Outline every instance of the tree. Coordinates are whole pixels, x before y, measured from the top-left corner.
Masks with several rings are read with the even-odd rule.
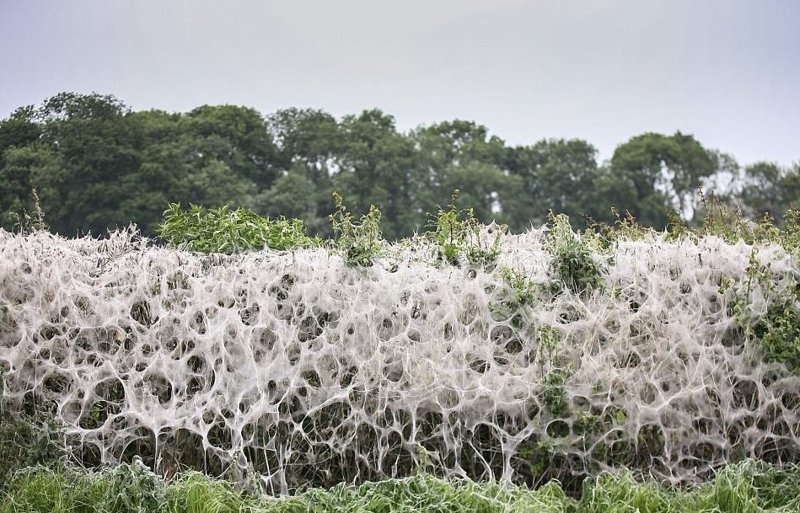
[[[584,218],[590,210],[591,197],[598,177],[598,167],[596,161],[596,149],[587,142],[580,140],[553,139],[540,141],[531,146],[508,148],[506,160],[508,168],[512,174],[521,178],[523,186],[520,194],[524,199],[520,200],[518,210],[514,212],[514,229],[523,229],[531,223],[538,224],[544,223],[549,212],[566,214],[570,217],[573,226],[580,227],[584,225]]]
[[[215,106],[206,105],[197,108],[182,117],[180,121],[183,133],[189,134],[196,143],[200,159],[206,162],[216,160],[225,165],[235,176],[253,183],[258,190],[269,188],[279,175],[277,157],[277,149],[268,128],[266,120],[254,109],[229,105]]]
[[[504,224],[509,224],[514,213],[511,207],[515,192],[522,188],[522,178],[515,176],[509,176],[501,171],[497,166],[476,161],[468,161],[460,165],[450,167],[445,175],[445,180],[440,192],[459,190],[457,202],[460,207],[473,209],[477,219],[486,224],[494,221]]]
[[[37,111],[37,115],[42,122],[47,123],[62,120],[73,120],[80,119],[84,120],[115,119],[129,112],[129,108],[121,101],[112,95],[102,95],[97,93],[85,94],[70,92],[62,92],[44,101],[42,105]]]
[[[440,163],[444,162],[457,165],[462,162],[471,161],[493,164],[498,166],[502,164],[504,156],[505,145],[501,138],[490,136],[486,127],[470,121],[460,120],[454,120],[435,124],[417,129],[416,138],[420,143],[422,153],[428,153]]]
[[[628,211],[642,224],[659,228],[664,227],[668,221],[667,212],[671,209],[677,210],[687,217],[691,217],[697,202],[697,190],[706,178],[714,173],[718,165],[714,153],[704,148],[691,136],[677,132],[673,136],[651,133],[642,134],[617,147],[610,163],[609,174],[603,176],[598,193],[609,193],[620,202],[615,205],[620,211]]]
[[[35,113],[34,106],[21,107],[0,123],[0,227],[11,229],[17,224],[19,215],[33,212],[33,190],[35,186],[31,181],[31,168],[48,167],[52,164],[51,154],[46,157],[39,155],[37,149],[32,148],[40,138],[41,130],[34,117]]]
[[[4,152],[9,148],[26,146],[37,141],[41,134],[41,129],[35,118],[35,111],[33,105],[16,109],[9,117],[0,122],[0,166],[2,166],[2,160]]]
[[[394,118],[376,109],[365,111],[357,116],[345,116],[340,125],[344,142],[340,160],[341,168],[333,178],[333,186],[344,198],[349,208],[356,212],[363,213],[368,211],[372,203],[382,211],[381,225],[384,236],[390,239],[405,236],[421,222],[422,214],[415,209],[416,182],[411,178],[416,156],[413,145],[409,139],[396,131]]]
[[[278,217],[283,216],[289,218],[303,219],[308,230],[312,233],[327,233],[328,218],[321,218],[317,215],[318,197],[320,193],[328,195],[318,189],[307,177],[304,169],[296,166],[275,180],[271,188],[259,194],[255,202],[256,209],[271,217]]]
[[[286,170],[297,164],[303,166],[309,180],[316,184],[323,183],[329,180],[331,175],[339,169],[338,161],[344,145],[339,125],[334,117],[322,110],[288,108],[277,112],[268,118],[268,126],[277,144],[280,164]]]
[[[36,209],[34,190],[39,198],[40,206],[50,223],[49,213],[55,210],[61,192],[53,184],[60,171],[57,155],[48,147],[40,144],[31,144],[26,146],[15,146],[6,150],[3,155],[3,164],[0,168],[0,227],[13,230],[21,221],[21,217],[26,215],[33,216]]]
[[[514,201],[520,184],[515,177],[510,177],[502,167],[506,149],[503,141],[498,137],[490,136],[487,128],[470,121],[454,120],[419,128],[409,135],[417,151],[415,166],[409,177],[415,184],[415,198],[420,221],[424,224],[428,223],[427,215],[448,204],[455,189],[459,190],[459,207],[473,208],[478,219],[487,223],[495,220],[506,223],[510,221],[515,206]]]
[[[126,119],[129,110],[114,97],[95,94],[83,95],[72,93],[62,93],[45,101],[38,114],[42,124],[43,133],[42,140],[56,154],[58,171],[50,174],[46,180],[51,189],[59,191],[59,200],[51,202],[42,199],[52,229],[58,233],[73,235],[79,231],[101,234],[108,228],[128,225],[133,219],[120,212],[118,205],[123,195],[135,193],[124,188],[122,178],[138,169],[140,163],[137,140],[139,133]]]
[[[775,163],[761,161],[746,167],[744,173],[742,189],[738,196],[746,208],[750,211],[751,217],[758,218],[767,215],[780,222],[786,209],[800,207],[800,163],[796,164],[791,168],[783,168]]]
[[[304,212],[303,218],[310,233],[322,236],[330,236],[330,227],[327,220],[332,211],[331,194],[333,190],[333,175],[339,172],[345,148],[343,135],[339,124],[333,116],[321,110],[288,108],[277,112],[268,118],[268,126],[278,147],[278,160],[284,172],[269,191],[262,192],[256,202],[256,208],[266,215],[277,215],[276,205],[285,205],[288,209],[281,214],[288,216],[299,209]],[[302,191],[301,207],[289,206],[290,198],[285,195],[291,190]]]

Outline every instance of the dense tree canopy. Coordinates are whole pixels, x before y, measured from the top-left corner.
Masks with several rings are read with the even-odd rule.
[[[731,157],[705,147],[691,135],[645,133],[620,144],[608,163],[598,163],[596,149],[584,140],[551,139],[512,147],[474,121],[451,120],[401,133],[391,115],[375,109],[337,119],[322,110],[290,108],[265,116],[250,108],[227,105],[199,107],[187,113],[132,111],[112,95],[61,93],[36,106],[21,107],[0,123],[0,226],[11,230],[40,206],[52,231],[64,234],[89,233],[101,235],[107,230],[136,223],[147,236],[153,234],[169,202],[210,206],[248,207],[263,215],[302,218],[313,234],[330,235],[328,216],[333,210],[332,192],[339,192],[350,209],[362,214],[374,203],[382,212],[382,231],[387,238],[403,237],[426,228],[434,211],[450,202],[453,191],[459,189],[458,208],[472,208],[480,221],[507,223],[515,232],[544,222],[550,212],[568,214],[576,227],[593,222],[615,222],[615,216],[627,211],[642,224],[662,229],[673,211],[692,221],[704,188],[755,218],[767,214],[779,220],[786,208],[800,206],[800,163],[789,170],[765,161],[741,169]]]

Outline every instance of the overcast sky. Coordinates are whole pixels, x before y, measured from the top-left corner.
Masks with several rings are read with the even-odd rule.
[[[693,133],[705,146],[731,153],[743,164],[769,159],[787,165],[800,159],[800,0],[439,0],[299,0],[283,1],[251,0],[0,0],[0,119],[21,105],[36,104],[61,91],[112,93],[134,109],[188,110],[203,104],[240,104],[268,113],[290,106],[321,108],[338,116],[376,107],[395,116],[400,130],[455,118],[477,121],[511,144],[528,144],[544,138],[582,138],[594,144],[606,160],[617,144],[646,131]]]

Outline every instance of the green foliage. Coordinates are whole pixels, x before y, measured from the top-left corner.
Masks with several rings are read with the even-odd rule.
[[[437,259],[456,266],[461,265],[465,261],[474,266],[493,268],[497,261],[499,255],[502,236],[508,229],[504,226],[498,227],[492,241],[487,240],[492,234],[482,235],[483,226],[476,218],[472,209],[458,210],[455,204],[458,194],[457,190],[453,193],[452,201],[447,210],[439,209],[433,226],[434,230],[428,234],[437,246]]]
[[[641,224],[661,229],[668,224],[667,214],[672,208],[686,214],[693,210],[697,200],[697,191],[704,179],[714,174],[719,164],[717,155],[703,147],[693,136],[677,132],[671,136],[654,133],[648,133],[636,136],[616,148],[611,160],[609,170],[598,179],[597,193],[613,206],[631,212]]]
[[[14,474],[26,468],[41,465],[51,468],[60,468],[69,453],[59,426],[48,413],[38,412],[34,415],[25,414],[14,418],[0,408],[0,495]],[[0,395],[3,387],[0,383]]]
[[[45,220],[43,211],[40,204],[40,199],[36,187],[32,188],[33,210],[31,214],[24,210],[21,213],[17,212],[10,212],[9,217],[14,220],[15,227],[18,233],[27,234],[39,231],[47,231],[49,228]]]
[[[167,487],[163,481],[140,464],[122,465],[96,473],[73,470],[30,469],[19,474],[9,485],[8,497],[0,506],[0,513],[20,512],[87,513],[101,511],[120,513],[146,513],[162,511],[167,504],[165,492]],[[201,509],[188,509],[184,511],[204,511]]]
[[[800,207],[800,163],[786,169],[768,162],[753,164],[741,173],[733,158],[705,148],[689,134],[640,134],[619,145],[608,165],[598,166],[595,147],[583,140],[543,140],[527,146],[509,146],[483,126],[467,120],[443,121],[402,134],[391,115],[375,109],[337,119],[324,111],[285,109],[267,117],[247,107],[202,105],[185,113],[132,111],[112,95],[66,93],[45,100],[40,107],[24,106],[0,122],[0,226],[11,230],[25,212],[33,213],[31,189],[37,188],[52,231],[66,235],[91,232],[97,235],[135,223],[146,236],[154,235],[161,218],[161,206],[170,201],[186,204],[244,206],[262,215],[301,218],[314,235],[331,236],[326,218],[333,213],[328,197],[333,190],[341,191],[354,211],[365,211],[373,204],[381,207],[382,233],[391,241],[425,229],[426,219],[455,187],[462,191],[461,202],[481,224],[496,220],[520,231],[544,221],[547,210],[570,215],[574,226],[583,228],[585,218],[613,224],[612,206],[629,213],[642,225],[660,230],[674,221],[666,213],[674,210],[686,217],[700,211],[698,189],[716,175],[741,177],[742,189],[725,200],[742,208],[748,218],[759,218],[765,213],[777,219],[785,209]]]
[[[695,240],[697,239],[697,235],[692,229],[686,221],[684,221],[676,211],[670,211],[668,214],[669,223],[664,238],[669,241],[675,241],[687,238]]]
[[[550,215],[549,250],[553,258],[551,265],[551,271],[563,286],[574,293],[582,295],[600,287],[603,282],[601,268],[594,259],[592,241],[573,232],[568,218],[564,215]]]
[[[544,362],[544,355],[547,354],[547,362],[551,365],[556,364],[555,357],[560,347],[562,339],[561,332],[552,326],[542,326],[538,331],[537,336],[537,340],[540,350],[540,357]]]
[[[792,168],[783,168],[774,163],[761,161],[746,167],[741,178],[742,187],[737,198],[750,217],[757,218],[766,215],[781,221],[781,216],[786,210],[800,207],[800,163],[796,163]],[[783,223],[787,222],[784,217]]]
[[[791,275],[781,288],[777,288],[774,281],[770,264],[762,265],[759,256],[758,245],[754,245],[751,251],[748,265],[745,271],[746,279],[741,283],[736,283],[726,276],[722,278],[720,284],[720,292],[732,291],[733,299],[729,306],[729,310],[736,320],[737,327],[743,331],[746,338],[753,348],[759,352],[765,361],[782,363],[792,372],[800,374],[800,284]],[[787,216],[786,230],[777,233],[771,230],[766,240],[773,243],[781,243],[796,251],[798,234],[794,220],[796,214],[790,212]],[[766,311],[758,314],[752,311],[751,295],[755,293],[757,288],[767,303]]]
[[[198,472],[191,472],[182,476],[166,489],[167,506],[163,509],[167,512],[215,513],[257,511],[263,511],[267,508],[260,508],[256,506],[256,501],[236,492],[226,482],[212,480]]]
[[[796,254],[800,253],[800,209],[789,209],[784,214],[783,220],[784,220],[783,228],[781,232],[781,243],[786,250]]]
[[[701,206],[701,226],[693,228],[674,212],[670,216],[670,224],[665,240],[677,240],[683,238],[689,238],[696,241],[705,236],[716,236],[731,244],[741,241],[751,245],[763,245],[776,244],[793,253],[797,253],[800,248],[800,210],[788,208],[782,217],[783,223],[779,226],[769,213],[764,213],[760,219],[754,221],[745,216],[741,210],[733,207],[722,198],[712,195],[700,194]],[[605,227],[604,234],[610,239],[621,239],[636,240],[657,234],[652,230],[641,226],[630,217],[619,220],[612,229]]]
[[[246,209],[229,210],[227,206],[215,209],[209,209],[193,204],[186,210],[181,209],[180,205],[172,203],[164,213],[164,220],[159,229],[160,237],[171,246],[191,251],[209,254],[214,253],[232,254],[250,250],[260,250],[266,248],[277,250],[287,250],[310,247],[319,244],[319,241],[310,238],[305,234],[302,221],[297,219],[289,220],[283,218],[275,219],[264,218]]]
[[[496,482],[477,483],[465,480],[446,481],[422,472],[403,480],[392,479],[358,486],[337,485],[329,489],[314,489],[297,496],[278,499],[258,499],[233,490],[227,485],[196,473],[184,474],[168,485],[140,467],[123,465],[117,469],[98,472],[32,470],[19,475],[11,484],[8,494],[0,504],[0,513],[85,513],[102,512],[125,513],[290,513],[359,511],[393,513],[432,512],[523,513],[786,513],[800,510],[800,471],[797,467],[779,468],[750,460],[721,469],[713,481],[679,489],[661,485],[651,480],[639,481],[629,472],[602,475],[585,484],[580,498],[569,498],[557,481],[551,481],[535,490]],[[539,464],[551,451],[541,443],[529,450],[532,460]]]
[[[749,264],[746,270],[747,280],[743,291],[739,290],[732,307],[737,323],[743,328],[747,339],[763,352],[764,359],[785,364],[791,371],[800,373],[800,314],[796,306],[800,300],[800,291],[797,286],[788,288],[781,292],[776,293],[773,289],[769,266],[761,266],[755,247],[751,254]],[[749,313],[750,295],[755,287],[760,287],[769,302],[766,313],[755,318]]]
[[[551,368],[544,376],[542,381],[543,389],[542,399],[547,409],[554,417],[568,416],[569,411],[569,406],[565,392],[565,385],[571,373],[568,369],[556,368]]]
[[[717,236],[730,243],[735,243],[741,240],[749,244],[782,243],[782,237],[781,230],[774,224],[774,220],[766,214],[757,222],[752,221],[744,216],[740,210],[733,208],[716,197],[707,197],[702,195],[702,206],[704,214],[700,234]]]
[[[46,408],[40,406],[29,411],[13,417],[6,410],[3,397],[5,388],[4,371],[0,366],[0,498],[6,486],[17,472],[27,468],[41,465],[53,468],[61,468],[70,452],[59,425]],[[6,307],[0,303],[0,327],[5,327],[6,323],[4,319]]]
[[[510,299],[510,306],[517,308],[533,304],[537,296],[538,288],[537,284],[533,283],[522,271],[505,267],[503,267],[500,272],[504,282],[512,292]]]
[[[500,321],[510,319],[511,326],[516,329],[520,329],[526,324],[525,315],[525,309],[530,308],[542,292],[542,287],[532,281],[520,270],[503,267],[500,271],[505,288],[499,288],[499,297],[491,302],[489,306],[493,319]]]
[[[382,247],[381,240],[380,220],[381,212],[372,204],[367,214],[363,215],[358,223],[354,222],[350,213],[345,206],[342,198],[338,193],[334,193],[333,197],[335,205],[335,210],[330,219],[336,239],[335,243],[336,247],[342,254],[347,265],[358,267],[369,267],[379,255]]]
[[[596,224],[594,228],[596,232],[602,235],[609,247],[613,242],[626,241],[636,241],[655,236],[658,233],[650,227],[640,224],[630,212],[626,212],[623,216],[615,207],[611,209],[614,220],[613,224]]]
[[[596,149],[590,144],[583,140],[547,139],[529,146],[509,148],[506,166],[511,174],[522,179],[521,189],[523,201],[512,204],[515,215],[518,211],[525,212],[526,216],[513,215],[508,221],[516,231],[524,229],[532,223],[539,225],[545,222],[549,210],[567,215],[583,229],[582,222],[585,215],[595,210],[608,210],[606,205],[598,206],[594,205],[593,193],[598,174],[598,166],[596,160]],[[604,203],[607,199],[598,199],[597,203]]]
[[[750,333],[764,351],[767,361],[776,361],[784,364],[792,371],[800,374],[800,313],[797,307],[797,300],[776,302],[769,306],[765,315],[751,328]]]
[[[148,512],[157,511],[165,501],[165,483],[138,461],[131,465],[119,465],[109,473],[109,486],[106,492],[105,500],[110,511],[135,511]]]

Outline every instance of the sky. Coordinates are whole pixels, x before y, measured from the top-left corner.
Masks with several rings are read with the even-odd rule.
[[[110,93],[135,110],[158,109],[183,112],[204,104],[234,104],[252,107],[266,114],[288,107],[319,108],[341,117],[375,107],[395,116],[399,130],[454,119],[470,120],[484,125],[510,145],[532,144],[544,138],[583,138],[596,146],[601,160],[609,159],[617,145],[643,132],[692,133],[704,146],[732,154],[742,165],[765,159],[785,165],[800,161],[800,0],[407,0],[391,2],[376,0],[48,0],[0,0],[0,119],[22,105],[37,104],[62,91]]]

